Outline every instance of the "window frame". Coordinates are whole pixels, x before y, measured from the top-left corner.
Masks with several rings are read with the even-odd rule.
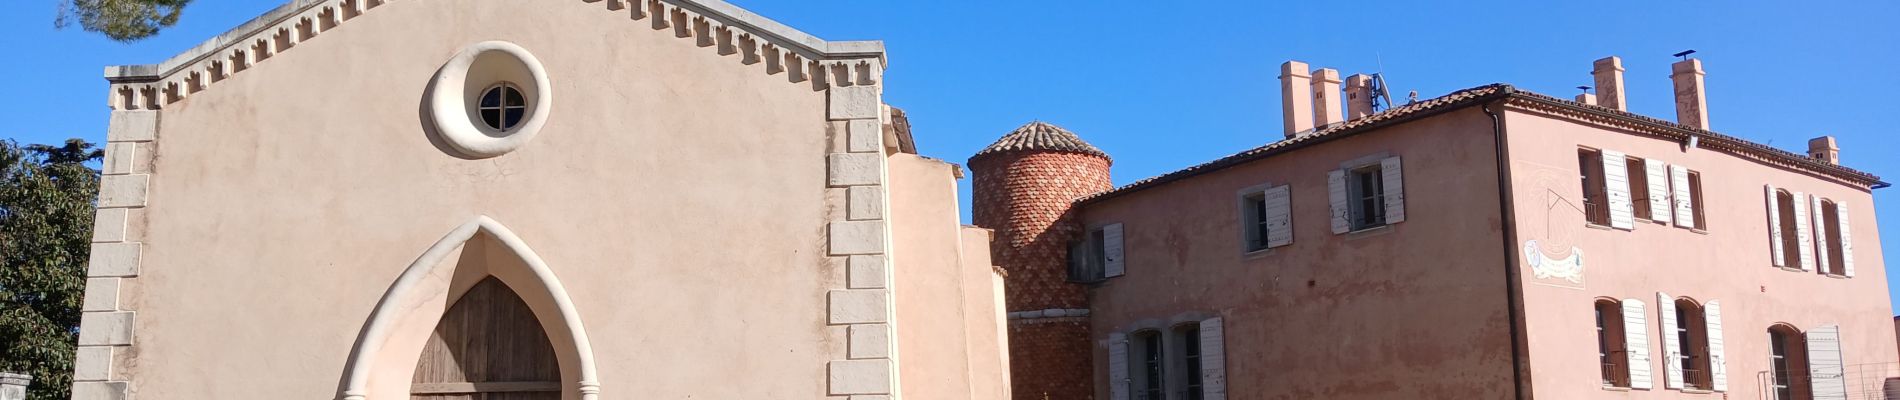
[[[1261,186],[1247,189],[1240,195],[1240,205],[1241,215],[1240,222],[1242,233],[1242,245],[1243,253],[1250,253],[1268,250],[1270,246],[1269,222],[1267,214],[1266,184]]]
[[[1713,379],[1712,362],[1707,331],[1708,327],[1704,305],[1690,298],[1682,297],[1673,300],[1675,304],[1677,332],[1671,333],[1677,335],[1679,355],[1675,356],[1682,372],[1683,390],[1713,390]]]
[[[1105,281],[1108,277],[1106,273],[1106,238],[1104,229],[1098,227],[1084,230],[1077,238],[1069,243],[1068,250],[1068,266],[1067,281],[1073,283],[1096,283]],[[1078,258],[1079,251],[1082,258]]]
[[[1693,228],[1700,231],[1707,231],[1707,219],[1704,204],[1703,185],[1700,172],[1696,170],[1685,168],[1689,187],[1691,213],[1693,217]]]
[[[1769,377],[1766,389],[1778,400],[1803,400],[1812,399],[1812,389],[1809,385],[1808,375],[1810,368],[1807,358],[1805,334],[1793,326],[1783,323],[1779,323],[1770,326],[1767,330],[1769,335],[1770,359]]]
[[[1649,188],[1647,164],[1649,160],[1644,158],[1626,155],[1626,170],[1631,200],[1633,219],[1638,222],[1654,222],[1654,216],[1651,201],[1651,195]]]
[[[1131,365],[1139,366],[1138,373],[1130,372],[1130,395],[1137,400],[1166,400],[1166,386],[1167,366],[1165,336],[1162,332],[1152,329],[1138,330],[1131,335],[1132,341],[1139,344],[1137,353],[1131,354]]]
[[[1349,233],[1377,228],[1389,225],[1386,213],[1386,191],[1389,189],[1384,187],[1384,167],[1381,162],[1375,161],[1370,163],[1345,169]]]
[[[1601,384],[1607,388],[1631,388],[1630,367],[1628,363],[1628,354],[1627,334],[1623,312],[1623,303],[1619,300],[1599,297],[1593,304],[1596,320],[1596,328],[1598,339]]]
[[[1601,149],[1585,147],[1578,147],[1579,174],[1582,191],[1581,205],[1584,213],[1586,223],[1592,226],[1607,227],[1611,225],[1611,212],[1608,200],[1608,193],[1606,172],[1603,165],[1603,153]]]
[[[1774,192],[1776,203],[1776,212],[1780,222],[1779,227],[1775,227],[1779,232],[1783,256],[1781,261],[1784,268],[1801,269],[1802,265],[1799,248],[1800,244],[1799,231],[1798,227],[1802,223],[1797,216],[1796,209],[1797,205],[1793,193],[1784,188],[1777,187]]]
[[[1205,388],[1202,375],[1204,355],[1200,339],[1201,327],[1198,322],[1187,322],[1175,326],[1171,331],[1176,341],[1179,345],[1179,357],[1172,361],[1178,366],[1176,370],[1182,387],[1178,390],[1173,391],[1181,394],[1183,400],[1202,400],[1205,396]]]
[[[1826,257],[1828,261],[1826,274],[1833,276],[1846,276],[1846,269],[1845,248],[1840,228],[1839,207],[1838,203],[1831,199],[1825,198],[1820,198],[1821,209],[1812,211],[1822,214],[1822,224],[1815,230],[1820,230],[1816,236],[1825,240],[1826,245],[1817,256]]]
[[[500,81],[482,90],[476,100],[476,119],[480,120],[487,128],[500,132],[506,133],[520,126],[522,122],[528,119],[529,104],[527,96],[520,86],[510,81]],[[490,106],[484,104],[484,100],[488,98],[491,93],[496,93],[498,105]],[[498,124],[490,124],[484,114],[490,111],[495,111]],[[521,105],[509,105],[510,93],[521,100]],[[510,124],[509,111],[517,111],[521,113]]]

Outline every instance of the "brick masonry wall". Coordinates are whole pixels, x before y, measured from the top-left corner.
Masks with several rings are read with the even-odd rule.
[[[1108,158],[1078,153],[1021,151],[986,155],[970,160],[973,173],[973,221],[979,226],[995,230],[996,238],[992,245],[993,260],[1007,271],[1006,307],[1010,312],[1052,309],[1088,309],[1085,286],[1067,282],[1067,246],[1083,229],[1073,222],[1070,208],[1075,198],[1111,188]],[[1086,317],[1065,317],[1009,320],[1012,392],[1015,399],[1089,399],[1092,395],[1091,350]]]

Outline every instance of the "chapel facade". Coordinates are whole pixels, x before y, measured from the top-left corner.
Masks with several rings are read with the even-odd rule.
[[[387,0],[296,0],[161,63],[107,68],[111,119],[73,388],[74,399],[824,399],[1006,399],[1001,273],[989,262],[989,231],[959,225],[955,189],[961,170],[951,164],[918,156],[902,112],[881,102],[886,56],[880,41],[828,42],[718,0],[497,1]]]

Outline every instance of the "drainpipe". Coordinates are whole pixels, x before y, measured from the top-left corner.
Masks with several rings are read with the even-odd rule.
[[[1519,280],[1515,244],[1515,229],[1511,187],[1509,180],[1508,153],[1502,127],[1500,114],[1492,109],[1490,103],[1481,105],[1482,110],[1490,117],[1493,129],[1497,174],[1498,193],[1502,231],[1501,238],[1503,249],[1506,282],[1508,326],[1510,338],[1514,398],[1520,400],[1530,398],[1523,389],[1527,384],[1523,379],[1523,351],[1520,346],[1520,339],[1524,339],[1519,327],[1520,318],[1518,284]]]

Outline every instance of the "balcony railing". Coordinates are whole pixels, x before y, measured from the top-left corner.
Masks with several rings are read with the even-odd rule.
[[[1837,370],[1830,368],[1815,368],[1787,372],[1785,378],[1772,371],[1761,371],[1757,373],[1757,384],[1760,389],[1762,400],[1900,400],[1900,362],[1853,364]],[[1777,390],[1781,383],[1787,383],[1789,397],[1779,397]],[[1816,376],[1826,381],[1839,381],[1841,385],[1814,385]]]

